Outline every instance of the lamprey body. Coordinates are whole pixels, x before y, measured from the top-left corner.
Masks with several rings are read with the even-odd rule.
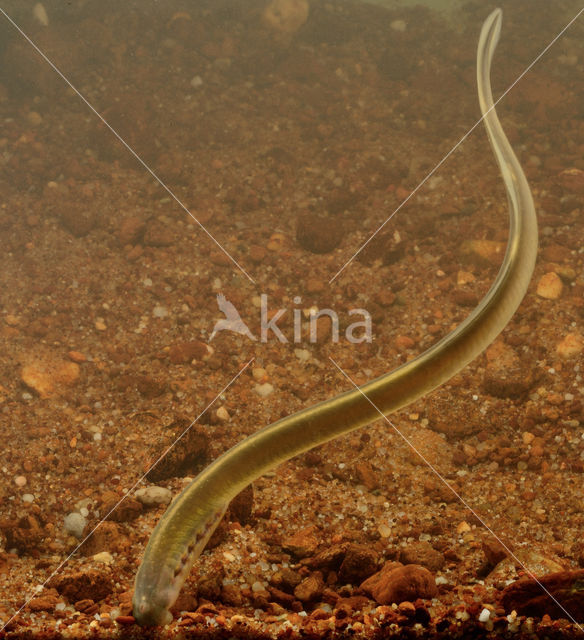
[[[498,8],[485,21],[480,36],[477,59],[477,74],[479,101],[489,139],[508,194],[510,217],[510,231],[507,249],[501,268],[493,285],[474,311],[457,328],[415,359],[364,385],[282,419],[260,430],[226,452],[205,469],[171,504],[153,531],[136,578],[132,612],[139,623],[145,625],[167,624],[173,618],[168,609],[173,605],[194,560],[203,548],[231,500],[251,482],[282,462],[325,442],[372,422],[379,417],[375,407],[388,414],[406,406],[451,378],[486,348],[502,330],[517,309],[527,289],[535,263],[537,248],[537,225],[532,196],[522,169],[503,131],[494,108],[490,84],[490,66],[500,33],[502,14]]]

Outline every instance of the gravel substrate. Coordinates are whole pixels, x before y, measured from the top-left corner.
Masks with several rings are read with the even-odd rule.
[[[584,89],[583,18],[578,19],[498,105],[499,116],[531,184],[540,224],[539,258],[530,290],[510,325],[486,352],[445,386],[399,413],[295,458],[259,479],[236,499],[188,578],[167,628],[138,628],[132,615],[132,584],[149,534],[173,497],[217,455],[266,424],[351,388],[331,359],[358,385],[421,353],[463,320],[491,286],[501,262],[508,232],[506,195],[482,126],[477,127],[418,191],[410,194],[479,119],[474,60],[480,25],[496,4],[470,1],[452,20],[423,7],[388,8],[338,0],[178,0],[133,2],[48,0],[34,7],[6,3],[9,14],[153,173],[149,173],[5,18],[0,16],[0,253],[0,628],[0,638],[198,637],[202,638],[583,637],[584,609],[584,381]],[[502,0],[503,30],[493,69],[494,95],[501,95],[582,7],[574,0]],[[236,308],[248,331],[219,330],[221,295]],[[336,342],[331,319],[323,315],[310,332],[310,309],[332,309],[340,318]],[[366,315],[371,317],[372,340],[354,342],[365,330],[349,326]],[[411,194],[406,203],[341,273],[340,269]],[[280,309],[279,332],[260,330]]]

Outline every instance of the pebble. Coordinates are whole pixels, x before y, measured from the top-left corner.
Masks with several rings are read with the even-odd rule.
[[[64,525],[65,531],[71,535],[75,536],[76,538],[81,539],[83,535],[83,532],[87,523],[87,521],[85,517],[79,513],[73,512],[64,517]]]
[[[73,385],[79,378],[80,370],[79,365],[76,363],[55,358],[49,356],[48,358],[35,360],[22,367],[21,372],[21,379],[28,387],[33,389],[43,398],[47,398],[57,394],[64,387]]]
[[[49,24],[49,19],[45,8],[42,3],[39,2],[34,5],[33,10],[33,16],[36,21],[43,26],[47,27]]]
[[[167,308],[160,305],[156,305],[153,310],[152,313],[153,317],[160,318],[164,318],[168,316],[169,312]]]
[[[307,577],[298,584],[294,590],[294,596],[302,602],[309,602],[318,599],[322,594],[325,586],[322,574],[319,570]]]
[[[265,369],[261,367],[256,367],[252,368],[252,375],[254,379],[258,382],[261,382],[267,379],[267,373]]]
[[[34,127],[39,126],[42,122],[43,121],[42,117],[38,112],[34,111],[30,111],[27,115],[27,119],[30,125]]]
[[[564,359],[568,359],[578,355],[584,350],[584,339],[579,333],[569,333],[557,344],[556,351],[559,356]]]
[[[87,358],[84,354],[78,351],[69,351],[67,355],[71,361],[76,363],[79,364],[86,362]]]
[[[405,32],[407,28],[407,24],[404,20],[400,19],[395,19],[397,20],[393,20],[390,24],[391,29],[397,32]]]
[[[27,493],[22,495],[22,501],[26,503],[32,503],[34,500],[34,495],[32,494]]]
[[[254,391],[261,397],[265,398],[269,396],[274,390],[273,384],[268,383],[260,384],[255,385]]]
[[[169,359],[172,364],[186,364],[190,363],[194,360],[200,360],[209,355],[209,348],[205,343],[198,340],[194,340],[173,345],[169,348],[168,355]]]
[[[504,255],[506,247],[505,243],[489,240],[482,239],[478,240],[472,240],[463,244],[463,252],[470,255],[471,258],[475,258],[475,264],[482,265],[485,261],[493,265],[500,265]]]
[[[16,485],[21,488],[25,486],[27,482],[27,480],[25,476],[19,475],[21,476],[16,476],[14,480]]]
[[[537,580],[530,578],[523,578],[512,583],[503,590],[501,603],[507,613],[515,611],[520,615],[542,617],[545,613],[554,619],[566,617],[565,611],[558,606],[558,602],[579,622],[584,622],[584,591],[581,587],[584,580],[584,569],[579,570],[561,571],[547,575],[539,576]],[[553,597],[553,599],[545,593],[541,593],[543,589]]]
[[[362,583],[360,589],[369,594],[378,604],[385,605],[407,601],[413,602],[419,598],[433,598],[438,592],[433,574],[425,568],[414,564],[404,566],[400,563],[390,561],[385,563],[382,569]]]
[[[154,486],[145,487],[138,489],[133,496],[141,503],[146,506],[153,506],[163,504],[169,504],[172,499],[172,492],[168,489],[152,485]]]
[[[487,622],[490,618],[491,613],[489,609],[483,608],[480,614],[479,615],[479,621],[483,623]]]
[[[438,571],[442,569],[445,563],[445,558],[442,553],[434,549],[430,543],[425,540],[420,542],[415,542],[410,544],[400,552],[399,560],[404,564],[418,564],[426,568],[431,571]]]
[[[342,563],[339,569],[338,575],[339,579],[342,584],[359,584],[376,572],[378,568],[379,553],[365,545],[352,543],[347,549]]]
[[[216,414],[217,418],[222,421],[226,421],[230,419],[230,415],[227,409],[223,406],[217,409]]]
[[[92,558],[95,562],[102,563],[108,565],[113,564],[114,560],[113,556],[107,551],[103,551],[93,555]]]
[[[305,23],[308,18],[309,12],[309,5],[308,0],[272,0],[265,8],[262,14],[261,18],[264,25],[276,31],[286,34],[291,34],[295,32]]]
[[[563,288],[563,284],[559,276],[554,272],[548,272],[541,277],[537,285],[536,294],[545,299],[554,300],[560,298]]]

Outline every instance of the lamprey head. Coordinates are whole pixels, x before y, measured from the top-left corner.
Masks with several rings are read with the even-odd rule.
[[[148,626],[165,625],[170,623],[173,618],[169,610],[178,596],[182,583],[177,581],[168,567],[162,567],[155,579],[146,583],[142,582],[135,590],[133,600],[133,616],[140,625]]]

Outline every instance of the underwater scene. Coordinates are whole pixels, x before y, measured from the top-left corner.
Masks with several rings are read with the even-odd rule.
[[[575,0],[418,1],[296,0],[3,0],[0,14],[0,638],[387,638],[584,638],[584,6]]]

